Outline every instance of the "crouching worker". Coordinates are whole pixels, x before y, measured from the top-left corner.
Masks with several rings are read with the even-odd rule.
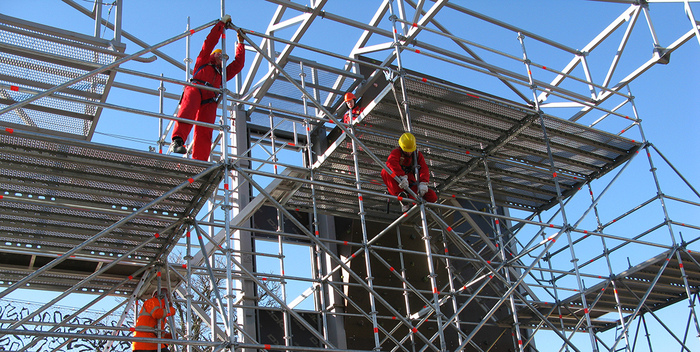
[[[169,332],[165,332],[167,317],[175,315],[175,310],[172,305],[166,306],[166,297],[169,291],[165,288],[161,288],[160,292],[156,289],[153,293],[152,297],[145,301],[143,306],[138,315],[135,328],[134,337],[172,339],[172,334]],[[132,346],[132,352],[149,352],[158,351],[158,344],[156,343],[133,341]],[[164,343],[160,345],[160,352],[169,352],[168,345]],[[157,334],[160,329],[160,336]]]
[[[404,133],[399,140],[399,148],[394,149],[387,158],[386,165],[394,175],[399,177],[400,182],[398,182],[383,168],[381,174],[389,194],[406,198],[408,198],[408,194],[403,190],[410,189],[415,193],[421,196],[425,201],[433,203],[437,200],[437,196],[435,192],[427,187],[430,180],[430,172],[423,155],[420,151],[416,151],[416,138],[410,133]],[[410,208],[411,202],[402,202],[402,211],[406,211]],[[419,176],[419,180],[415,180],[415,169],[418,168]],[[414,153],[418,154],[414,158]],[[415,162],[417,159],[417,166]]]

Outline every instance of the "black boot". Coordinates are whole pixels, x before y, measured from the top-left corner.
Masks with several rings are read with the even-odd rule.
[[[172,138],[172,141],[169,149],[171,153],[186,154],[187,150],[185,146],[184,147],[184,142],[182,138],[176,136]]]

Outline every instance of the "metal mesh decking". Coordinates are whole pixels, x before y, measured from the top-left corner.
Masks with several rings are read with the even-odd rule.
[[[124,50],[124,46],[106,40],[44,26],[38,24],[0,15],[0,109],[17,103],[43,91],[70,81],[102,66],[114,62],[119,52]],[[105,102],[115,71],[107,71],[87,78],[61,91],[27,104],[11,113],[3,114],[0,118],[4,125],[15,125],[27,129],[79,139],[90,139],[93,133],[101,110],[90,102]]]
[[[459,197],[486,203],[490,202],[485,159],[497,205],[531,210],[549,208],[556,203],[556,189],[554,181],[556,176],[565,196],[575,192],[584,181],[597,178],[631,157],[641,145],[635,141],[550,116],[543,116],[554,161],[554,173],[551,169],[539,116],[532,108],[505,101],[482,93],[407,77],[406,83],[412,129],[418,143],[418,149],[423,153],[431,171],[431,186],[438,190],[442,197]],[[354,135],[382,161],[397,147],[397,139],[404,130],[395,96],[389,88],[374,100],[376,105],[364,111],[364,117],[354,125]],[[341,134],[320,158],[317,178],[350,188],[355,188],[351,139]],[[356,192],[317,186],[316,206],[321,210],[338,215],[355,214],[359,211]],[[361,150],[358,155],[360,177],[363,189],[381,192],[385,190],[380,174],[381,166]],[[309,186],[302,186],[287,204],[292,207],[305,208],[311,205]],[[387,201],[364,197],[365,209],[374,216],[386,217]],[[401,85],[395,83],[396,96],[401,97]],[[395,207],[390,211],[394,213],[399,209]]]
[[[64,285],[71,281],[69,277],[93,272],[100,263],[108,263],[119,258],[119,264],[112,271],[127,276],[139,267],[151,262],[166,252],[166,247],[173,245],[184,230],[183,219],[196,213],[215,190],[222,175],[219,168],[197,177],[208,168],[217,168],[208,163],[36,134],[8,130],[0,132],[0,194],[2,198],[0,205],[0,271],[5,279],[0,285],[10,285],[15,275],[26,276],[15,272],[38,267],[80,245],[84,247],[54,269],[70,275],[62,278]],[[159,201],[166,193],[184,184],[182,188]],[[49,275],[36,282],[52,281]],[[122,220],[121,226],[113,226]],[[138,245],[143,246],[133,253]]]

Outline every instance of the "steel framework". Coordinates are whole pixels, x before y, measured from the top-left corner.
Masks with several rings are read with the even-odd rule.
[[[0,161],[0,287],[0,345],[6,350],[128,350],[129,341],[155,341],[130,336],[141,298],[166,285],[180,313],[167,321],[174,337],[164,341],[181,351],[381,351],[649,351],[655,348],[691,351],[700,347],[700,329],[695,306],[700,288],[699,224],[691,223],[697,218],[700,193],[645,136],[629,83],[657,64],[671,64],[670,55],[687,42],[700,41],[700,27],[689,1],[675,1],[688,20],[686,31],[666,45],[658,39],[650,11],[655,1],[607,1],[622,4],[623,12],[580,50],[449,1],[383,0],[368,22],[344,14],[334,1],[267,0],[276,8],[266,29],[239,24],[249,53],[245,71],[223,88],[222,112],[216,124],[195,123],[215,128],[211,163],[168,155],[164,149],[175,115],[163,112],[180,98],[164,87],[190,85],[190,39],[216,22],[201,23],[152,46],[122,30],[122,0],[115,1],[115,23],[103,19],[99,1],[91,11],[70,0],[63,2],[95,20],[95,35],[108,26],[115,36],[109,41],[0,14]],[[387,194],[379,175],[399,135],[411,131],[431,168],[431,186],[440,195],[436,204],[416,200],[405,214],[394,196]],[[113,112],[138,115],[158,123],[157,147],[147,151],[92,142],[99,121]],[[640,21],[651,31],[653,55],[628,72],[619,72],[623,53],[633,40]],[[27,288],[57,293],[39,304],[21,306],[9,297]],[[349,124],[342,122],[344,92],[350,91],[361,97],[362,113]],[[115,90],[129,97],[159,96],[158,109],[109,101]],[[338,49],[326,34],[349,29],[357,39],[349,53]],[[481,37],[478,29],[513,35],[515,45]],[[89,303],[83,298],[69,314],[60,304],[79,293],[91,294]],[[163,61],[186,80],[159,73],[148,65]],[[164,51],[186,42],[185,65]],[[594,50],[618,38],[613,55],[596,56]],[[679,196],[664,190],[663,176],[683,186]],[[129,55],[123,37],[143,48]],[[500,89],[480,88],[480,81],[489,81]],[[127,69],[136,60],[147,69]],[[637,182],[634,191],[617,186]]]

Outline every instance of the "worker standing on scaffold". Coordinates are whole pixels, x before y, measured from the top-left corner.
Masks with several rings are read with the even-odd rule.
[[[421,196],[425,201],[433,203],[437,200],[437,195],[433,190],[428,187],[430,176],[430,172],[423,155],[420,151],[416,151],[416,140],[414,135],[410,133],[405,133],[398,139],[399,148],[393,149],[386,161],[386,166],[391,170],[392,174],[390,174],[383,168],[381,174],[383,180],[387,187],[388,192],[392,195],[404,198],[408,198],[408,194],[403,190],[409,189]],[[402,202],[402,211],[407,211],[410,207],[410,202]],[[415,170],[418,166],[419,180],[417,181],[415,177]],[[398,176],[401,182],[397,182],[393,176]],[[417,153],[414,159],[414,153]]]
[[[195,71],[191,80],[192,84],[216,88],[220,88],[222,79],[222,53],[220,49],[213,50],[223,33],[225,28],[231,28],[232,24],[230,15],[225,15],[212,29],[206,38],[195,63]],[[186,86],[181,101],[180,107],[177,116],[183,118],[200,122],[215,123],[216,110],[222,94],[213,91]],[[193,159],[208,161],[211,149],[212,127],[194,126],[192,153]],[[185,143],[193,125],[176,121],[172,133],[170,151],[174,153],[187,154]],[[243,69],[245,60],[245,51],[242,34],[239,29],[234,60],[226,68],[226,79],[230,80]]]
[[[175,310],[172,305],[166,306],[166,299],[168,292],[168,288],[161,288],[160,291],[158,289],[154,290],[152,297],[145,301],[143,306],[138,315],[135,328],[134,337],[157,338],[159,337],[156,331],[160,329],[160,338],[167,339],[172,339],[171,332],[164,332],[166,318],[175,314]],[[149,352],[158,351],[158,343],[139,342],[135,340],[132,344],[132,352]],[[160,352],[169,352],[168,344],[160,344]],[[140,330],[140,328],[145,328],[145,330]]]

